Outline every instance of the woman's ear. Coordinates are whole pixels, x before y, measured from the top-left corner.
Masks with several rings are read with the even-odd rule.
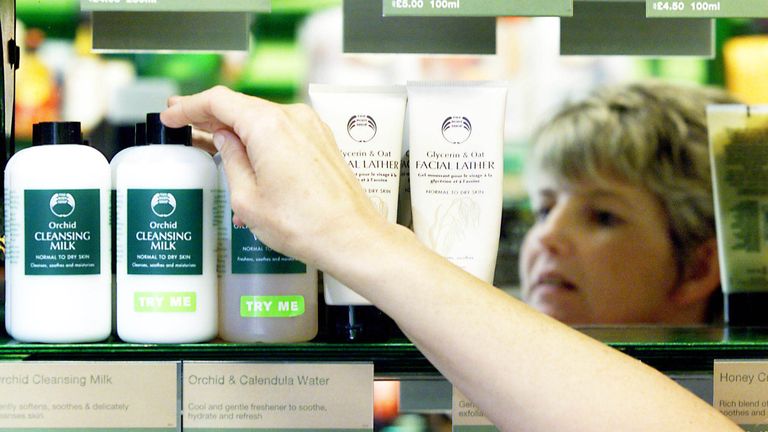
[[[720,288],[720,272],[717,242],[715,238],[711,238],[698,246],[693,252],[689,258],[683,271],[681,282],[675,291],[672,292],[672,301],[681,306],[690,305],[705,300],[709,299],[713,292]]]

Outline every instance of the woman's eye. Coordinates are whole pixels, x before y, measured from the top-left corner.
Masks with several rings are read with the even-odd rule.
[[[610,227],[615,226],[620,224],[624,221],[613,212],[604,210],[594,210],[592,213],[592,218],[596,224],[601,226]]]

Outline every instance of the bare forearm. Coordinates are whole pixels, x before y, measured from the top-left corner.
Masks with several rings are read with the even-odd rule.
[[[358,247],[350,243],[343,253],[324,264],[332,267],[345,282],[371,300],[394,319],[441,372],[484,410],[493,421],[504,430],[547,431],[617,431],[678,431],[682,430],[715,431],[740,430],[712,408],[656,371],[533,310],[497,289],[473,277],[422,246],[409,231],[395,227],[373,236]]]

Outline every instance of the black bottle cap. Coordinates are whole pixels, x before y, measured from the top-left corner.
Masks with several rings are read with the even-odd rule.
[[[402,334],[392,319],[376,307],[364,305],[342,306],[326,305],[326,313],[328,338],[334,341],[355,342],[383,342]]]
[[[115,125],[112,130],[109,131],[111,137],[107,139],[115,143],[115,154],[134,145],[135,137],[134,125]]]
[[[191,126],[186,126],[179,128],[173,128],[165,126],[160,120],[160,113],[148,113],[146,120],[146,142],[149,144],[164,144],[191,145]]]
[[[146,145],[147,143],[146,127],[146,123],[142,122],[135,125],[135,138],[134,145],[139,146]]]
[[[724,296],[724,302],[725,320],[728,326],[757,327],[764,327],[768,326],[768,292],[740,292],[736,293],[726,293]]]
[[[83,137],[80,122],[41,122],[33,125],[33,145],[68,144],[83,144]]]

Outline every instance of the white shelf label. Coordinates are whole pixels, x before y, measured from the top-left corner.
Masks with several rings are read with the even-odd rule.
[[[23,429],[29,432],[34,431],[81,428],[85,425],[103,431],[129,431],[135,429],[152,429],[156,431],[176,431],[178,423],[178,375],[176,362],[79,362],[75,363],[59,362],[15,362],[0,364],[0,429],[5,430]]]
[[[471,401],[466,397],[455,387],[453,387],[452,398],[452,414],[453,432],[493,432],[499,430],[485,416],[483,412]]]
[[[183,405],[185,430],[204,432],[219,430],[254,430],[258,429],[281,430],[311,430],[332,429],[336,431],[371,431],[373,427],[373,364],[280,363],[184,362]]]
[[[755,432],[768,430],[768,361],[715,361],[713,376],[713,404],[715,408],[735,422],[748,432]]]

